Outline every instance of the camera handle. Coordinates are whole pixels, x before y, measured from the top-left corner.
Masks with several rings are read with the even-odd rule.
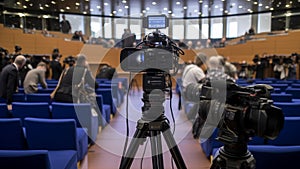
[[[163,159],[162,144],[161,135],[163,135],[169,150],[173,158],[178,169],[187,169],[178,147],[171,131],[168,119],[164,115],[164,110],[163,103],[165,100],[163,92],[156,92],[160,90],[151,90],[156,88],[155,85],[149,85],[143,85],[144,92],[142,101],[144,102],[144,106],[142,108],[142,117],[138,120],[136,130],[134,134],[133,138],[127,150],[122,157],[121,162],[119,169],[129,169],[131,166],[138,149],[145,141],[146,137],[150,137],[151,150],[152,156],[152,164],[154,169],[164,169]],[[143,77],[145,81],[148,78]]]

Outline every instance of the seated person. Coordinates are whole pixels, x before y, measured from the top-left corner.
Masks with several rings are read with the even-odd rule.
[[[44,89],[47,88],[47,84],[45,80],[45,73],[47,68],[46,67],[46,63],[42,62],[40,62],[35,69],[30,70],[26,75],[24,82],[24,90],[26,94],[37,93],[38,91],[38,84],[40,83],[41,85]]]

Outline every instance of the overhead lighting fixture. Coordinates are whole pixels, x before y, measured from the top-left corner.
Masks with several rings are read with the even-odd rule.
[[[264,5],[261,3],[260,2],[258,6],[260,6],[260,7]]]
[[[41,6],[40,5],[40,9],[43,10],[45,8]]]
[[[226,0],[221,0],[223,2]]]
[[[170,14],[173,12],[170,10],[167,12]]]
[[[46,19],[50,17],[49,15],[44,15],[41,17]]]
[[[240,5],[238,8],[240,9],[244,7]]]
[[[31,0],[26,0],[24,1],[29,2]]]
[[[128,2],[126,0],[122,0],[122,4],[123,2],[124,4]]]
[[[256,5],[259,3],[256,1],[254,2],[252,3]]]
[[[185,6],[182,8],[186,10],[187,8],[187,6]]]
[[[67,8],[65,9],[70,10],[70,7],[68,6],[65,7]]]
[[[87,14],[86,10],[85,12],[84,10],[83,14]]]
[[[95,9],[90,9],[90,12],[93,12],[94,10]]]
[[[21,2],[16,2],[17,5],[21,5]]]
[[[118,9],[119,12],[123,12],[122,11],[121,7],[120,9]]]
[[[218,9],[220,7],[217,5],[215,5],[215,8]]]
[[[195,9],[194,12],[197,13],[199,11]]]
[[[146,10],[142,10],[142,13],[146,13]]]
[[[51,1],[52,4],[56,4],[56,2],[55,1]]]
[[[156,5],[157,3],[156,2],[152,2],[152,5]]]
[[[228,13],[228,10],[225,10],[224,13]]]
[[[205,8],[208,8],[208,5],[204,5]]]
[[[169,9],[165,7],[164,10],[167,11]]]
[[[223,11],[225,9],[221,8],[220,7],[220,11]]]
[[[272,8],[271,6],[270,10],[274,10],[273,6]]]
[[[49,5],[47,4],[45,4],[45,7],[49,8]]]
[[[285,7],[288,8],[291,6],[288,4],[286,4]]]
[[[199,0],[199,3],[203,3],[203,1],[201,0]]]
[[[84,0],[87,2],[89,2],[89,0]]]
[[[25,9],[28,7],[25,5],[22,7]]]
[[[292,14],[289,12],[284,15],[288,16],[291,16]]]
[[[76,6],[80,6],[80,3],[76,2],[75,4]]]
[[[146,7],[146,11],[147,9],[149,12],[150,8],[151,7]]]
[[[60,9],[60,12],[64,12],[64,9]]]
[[[198,12],[198,15],[202,15],[202,13],[200,12]]]
[[[111,12],[114,14],[115,14],[118,12],[116,11]]]
[[[265,6],[266,9],[269,9],[269,6]]]
[[[175,15],[173,12],[172,16],[174,17]]]
[[[103,4],[106,6],[108,6],[108,3],[106,2]]]
[[[230,5],[234,6],[237,4],[233,3]]]
[[[126,5],[125,8],[126,9],[128,9],[130,7]]]
[[[34,5],[31,3],[28,5],[32,7]]]
[[[181,4],[178,0],[176,3],[176,5],[180,5]]]

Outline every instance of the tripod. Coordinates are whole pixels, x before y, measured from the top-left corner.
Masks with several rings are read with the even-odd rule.
[[[239,144],[240,143],[232,143],[230,144],[225,144],[223,147],[219,148],[218,154],[217,154],[212,163],[212,165],[210,169],[255,169],[255,166],[256,162],[253,156],[249,150],[247,148],[247,144],[243,143]]]
[[[148,80],[150,87],[145,86],[145,81],[143,85],[144,92],[142,101],[144,102],[144,106],[142,108],[142,116],[140,120],[138,120],[136,130],[134,134],[133,138],[125,154],[122,158],[121,163],[119,169],[129,169],[131,166],[139,146],[142,145],[146,137],[150,137],[151,150],[152,156],[152,164],[154,169],[164,169],[162,150],[162,146],[161,135],[162,134],[165,140],[173,158],[178,169],[185,169],[187,168],[182,157],[171,132],[168,119],[164,115],[164,108],[162,104],[165,101],[164,94],[161,90],[152,90],[152,88],[157,88],[152,85],[151,80],[156,79],[156,83],[159,76],[156,75],[148,77],[146,73],[147,78],[143,77],[143,78]]]

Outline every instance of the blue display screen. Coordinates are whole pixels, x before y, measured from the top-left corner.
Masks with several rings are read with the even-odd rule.
[[[164,16],[148,16],[148,28],[151,29],[165,28],[167,27],[166,24],[166,17]]]

